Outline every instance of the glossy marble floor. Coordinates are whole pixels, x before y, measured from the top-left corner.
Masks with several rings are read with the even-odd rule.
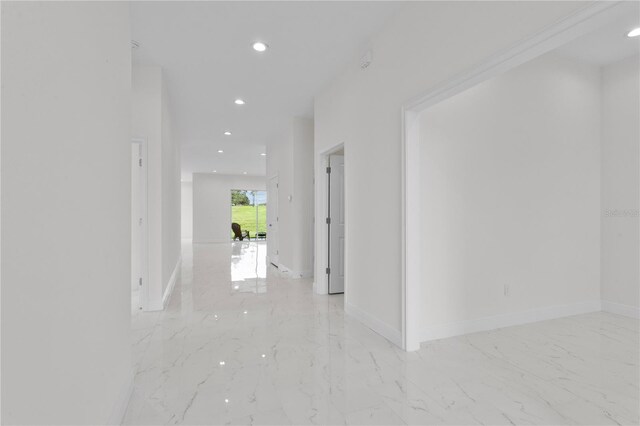
[[[125,419],[125,424],[360,424],[364,425],[429,424],[639,424],[639,322],[607,313],[595,313],[425,343],[419,352],[406,354],[344,313],[342,296],[313,296],[310,281],[287,279],[265,263],[266,244],[238,242],[233,244],[183,245],[183,269],[167,311],[160,313],[136,313],[133,322],[133,343],[136,367],[135,388]]]

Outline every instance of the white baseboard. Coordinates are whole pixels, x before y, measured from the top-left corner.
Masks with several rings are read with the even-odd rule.
[[[113,409],[111,414],[106,424],[111,425],[121,425],[124,419],[134,387],[134,376],[132,371],[127,377],[126,381],[123,385]]]
[[[166,288],[163,295],[162,304],[162,309],[166,308],[167,305],[172,293],[176,283],[178,274],[181,266],[182,256],[180,255],[175,266]]]
[[[266,256],[266,264],[268,265],[272,264],[277,267],[279,268],[279,264],[276,258],[272,260],[269,256]]]
[[[464,321],[433,326],[423,329],[419,335],[419,341],[423,342],[457,336],[472,333],[491,330],[530,323],[599,311],[601,310],[601,301],[594,301],[582,302],[566,305],[555,306],[487,317]]]
[[[167,305],[172,293],[176,283],[182,260],[182,256],[180,255],[165,288],[162,299],[156,299],[149,302],[145,312],[158,311],[165,309]]]
[[[287,275],[288,277],[296,279],[301,278],[312,278],[313,276],[313,272],[312,270],[306,271],[298,271],[288,267],[284,264],[278,263],[278,268],[280,272]]]
[[[381,321],[355,306],[345,302],[344,308],[346,313],[359,321],[375,332],[384,337],[392,343],[399,347],[402,347],[402,338],[401,331],[396,329]]]
[[[602,300],[602,311],[624,316],[636,319],[640,319],[640,308],[624,304],[608,301]]]

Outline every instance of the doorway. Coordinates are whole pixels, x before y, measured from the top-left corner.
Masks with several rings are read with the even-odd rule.
[[[265,240],[267,236],[267,215],[266,211],[267,207],[267,192],[263,190],[245,190],[231,189],[231,196],[232,240]]]
[[[477,320],[456,319],[448,325],[425,326],[421,318],[424,307],[420,302],[426,300],[425,293],[438,294],[432,288],[438,280],[430,279],[423,268],[424,259],[420,257],[424,239],[425,219],[422,209],[424,203],[414,195],[420,193],[423,171],[428,170],[420,154],[425,148],[420,138],[434,129],[420,117],[422,113],[482,83],[516,68],[577,38],[597,29],[617,16],[632,15],[623,9],[631,6],[625,2],[613,3],[597,2],[509,48],[423,94],[407,101],[401,108],[402,121],[402,255],[402,347],[408,351],[418,350],[422,341],[491,329],[500,326],[521,324],[522,318],[535,317],[532,313],[507,316],[498,315]],[[504,284],[503,296],[510,297],[509,284]],[[515,152],[514,144],[510,142],[511,151]],[[558,222],[558,215],[554,215],[554,222]],[[510,184],[514,186],[514,180],[510,179]],[[460,150],[470,155],[468,150]],[[519,109],[522,116],[527,116]],[[576,223],[573,216],[571,222]],[[566,210],[559,207],[558,211]]]
[[[133,139],[131,146],[131,268],[132,312],[137,312],[146,309],[148,304],[148,261],[147,238],[147,181],[146,158],[146,145],[143,139]]]

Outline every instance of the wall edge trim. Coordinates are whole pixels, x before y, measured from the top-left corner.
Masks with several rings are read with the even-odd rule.
[[[633,306],[605,300],[602,300],[602,311],[623,316],[635,319],[640,319],[640,307]]]
[[[374,317],[361,309],[345,301],[345,305],[344,307],[345,313],[357,320],[398,347],[402,349],[402,335],[400,330],[396,329]]]
[[[594,300],[561,305],[545,307],[510,313],[483,317],[475,319],[442,324],[426,327],[421,331],[419,337],[421,343],[436,340],[479,332],[495,330],[502,328],[521,325],[588,313],[601,311],[602,304],[600,300]]]
[[[177,280],[177,276],[180,269],[181,269],[182,255],[180,255],[173,270],[173,271],[163,295],[162,304],[162,309],[166,308],[174,289]]]
[[[130,371],[125,382],[122,387],[119,393],[111,414],[108,419],[106,424],[113,425],[120,425],[124,420],[134,388],[134,376],[133,371]]]

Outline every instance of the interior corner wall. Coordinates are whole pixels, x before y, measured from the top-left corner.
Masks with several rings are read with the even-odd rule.
[[[133,382],[130,335],[131,154],[130,117],[131,65],[129,10],[127,4],[104,2],[1,2],[2,107],[1,187],[2,343],[2,424],[115,424],[121,422]]]
[[[147,145],[147,187],[148,215],[149,297],[147,310],[156,310],[163,309],[163,297],[180,257],[180,157],[179,144],[171,137],[171,123],[170,104],[163,79],[161,67],[153,66],[134,66],[132,76],[132,137],[143,139]]]
[[[611,303],[633,309],[624,309],[638,315],[640,304],[640,247],[639,204],[640,190],[639,184],[640,176],[640,104],[639,96],[640,90],[640,57],[637,55],[603,68],[602,79],[603,100],[602,117],[602,256],[602,295],[603,303]]]
[[[292,266],[295,276],[308,277],[313,276],[313,232],[314,198],[313,148],[314,126],[312,119],[296,117],[293,122],[293,163],[294,171],[292,208],[293,212],[294,226],[295,231],[291,233],[293,250],[293,261]]]
[[[207,173],[193,173],[193,243],[227,243],[231,241],[231,190],[236,189],[257,190],[266,191],[266,178],[261,176],[226,175]]]
[[[509,48],[549,25],[585,6],[589,2],[414,2],[402,8],[370,42],[373,60],[367,69],[361,70],[357,54],[345,71],[315,99],[315,179],[322,179],[321,153],[343,141],[348,156],[345,168],[346,218],[346,268],[348,272],[346,287],[349,304],[363,314],[359,317],[375,330],[392,329],[399,333],[401,328],[401,244],[402,240],[401,193],[401,107],[408,101],[482,62],[496,53]],[[315,221],[316,236],[325,230],[319,221]],[[317,256],[315,271],[322,270],[321,260]],[[375,246],[368,236],[375,232]],[[322,217],[323,212],[316,211],[315,217]],[[375,202],[375,215],[370,209]],[[319,243],[316,237],[316,252]]]
[[[172,136],[171,103],[164,80],[161,89],[161,144],[162,178],[161,182],[162,188],[162,214],[161,226],[162,238],[162,294],[164,298],[167,291],[167,286],[172,285],[170,281],[177,279],[174,275],[177,271],[181,257],[181,175],[180,146],[177,140]]]
[[[268,146],[267,167],[267,178],[278,176],[279,181],[278,202],[278,262],[281,269],[286,271],[296,278],[313,276],[314,239],[313,228],[314,206],[314,167],[313,158],[314,136],[314,124],[313,119],[302,117],[293,117],[287,136],[279,142]],[[273,259],[273,253],[267,247],[268,255]]]
[[[193,182],[181,182],[181,238],[191,240],[193,237]]]
[[[601,97],[600,68],[550,53],[463,92],[424,111],[420,118],[421,208],[422,275],[420,325],[422,340],[450,336],[443,329],[453,324],[462,332],[469,332],[459,324],[470,322],[471,331],[475,320],[562,308],[560,315],[600,309],[600,131]]]

